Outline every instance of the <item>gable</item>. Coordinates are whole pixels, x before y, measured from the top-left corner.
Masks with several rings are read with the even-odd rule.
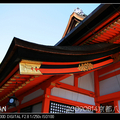
[[[64,33],[62,37],[62,38],[67,34],[75,27],[86,17],[84,16],[76,14],[78,13],[73,12],[70,17],[66,28]]]

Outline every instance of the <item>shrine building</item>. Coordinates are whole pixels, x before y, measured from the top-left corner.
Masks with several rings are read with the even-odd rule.
[[[120,4],[101,4],[92,12],[87,17],[80,8],[76,8],[70,16],[68,23],[61,40],[57,42],[54,46],[49,46],[28,42],[24,40],[14,37],[5,56],[0,65],[0,106],[7,106],[6,113],[20,113],[24,112],[35,113],[96,113],[120,113]]]

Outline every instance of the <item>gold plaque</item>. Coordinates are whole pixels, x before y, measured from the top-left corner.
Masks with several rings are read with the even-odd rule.
[[[26,60],[22,60],[19,64],[20,74],[34,75],[42,75],[41,71],[39,69],[41,66],[41,62],[32,61]],[[37,69],[39,70],[36,70]]]

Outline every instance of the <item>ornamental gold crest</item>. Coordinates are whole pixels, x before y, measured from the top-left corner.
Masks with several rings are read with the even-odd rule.
[[[93,69],[93,64],[91,63],[81,63],[83,64],[79,64],[78,69],[82,71],[87,71]]]

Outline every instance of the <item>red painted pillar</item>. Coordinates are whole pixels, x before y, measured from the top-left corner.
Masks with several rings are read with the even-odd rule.
[[[17,113],[20,113],[21,108],[20,108],[22,100],[23,100],[23,97],[22,97],[18,99],[19,101],[19,105],[17,107]]]
[[[21,102],[17,107],[17,113],[20,113],[20,108]]]
[[[96,113],[101,113],[100,110],[100,104],[96,102],[95,103],[95,107]]]
[[[97,108],[96,113],[100,113],[100,105],[97,101],[97,97],[101,96],[100,95],[99,86],[98,73],[98,71],[96,71],[98,70],[94,71],[94,85],[95,99],[95,104]]]
[[[78,76],[74,74],[74,86],[77,87],[78,87]]]
[[[95,96],[98,97],[100,96],[99,85],[98,75],[98,71],[96,71],[98,70],[94,71],[94,86],[95,84],[94,88],[95,92]]]
[[[44,91],[44,98],[42,102],[42,113],[49,113],[49,109],[50,101],[49,96],[50,98],[50,89],[48,88],[47,87]]]
[[[119,109],[118,100],[114,100],[114,107],[115,113],[119,113]]]

